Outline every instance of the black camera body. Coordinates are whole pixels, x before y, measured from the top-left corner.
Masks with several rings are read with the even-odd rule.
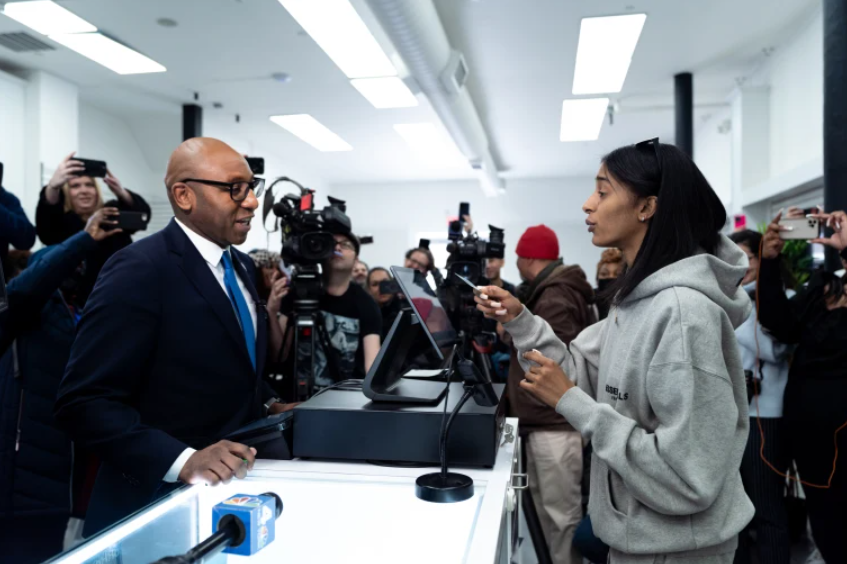
[[[351,235],[351,222],[346,213],[345,201],[329,197],[330,204],[319,211],[314,208],[314,190],[301,187],[301,196],[289,194],[273,206],[273,213],[282,220],[282,257],[286,263],[303,266],[316,265],[332,257],[335,249],[334,234]]]
[[[449,284],[455,273],[461,274],[478,286],[487,282],[484,278],[484,260],[492,258],[504,259],[504,230],[489,224],[489,241],[481,240],[475,233],[465,237],[461,237],[461,226],[456,222],[452,222],[448,234],[450,241],[446,247],[449,254],[447,263],[448,275],[446,280]]]

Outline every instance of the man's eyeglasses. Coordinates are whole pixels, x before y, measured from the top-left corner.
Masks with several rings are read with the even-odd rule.
[[[341,241],[336,241],[336,246],[340,247],[341,249],[350,251],[355,250],[355,246],[349,241],[345,240]]]
[[[662,172],[662,162],[659,151],[659,138],[657,137],[651,139],[640,142],[635,145],[635,148],[640,150],[643,149],[650,150],[651,148],[655,155],[659,169],[660,177]]]
[[[195,182],[214,186],[229,191],[232,200],[238,202],[245,201],[250,190],[253,190],[258,199],[262,196],[265,184],[265,178],[254,177],[251,181],[238,181],[230,183],[200,179],[185,179],[180,181],[184,183],[189,182]]]

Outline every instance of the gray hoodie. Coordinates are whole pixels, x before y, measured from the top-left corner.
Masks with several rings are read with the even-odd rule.
[[[556,408],[593,446],[589,508],[595,534],[613,548],[628,554],[669,554],[700,556],[733,552],[738,534],[752,518],[755,510],[744,491],[739,470],[748,435],[749,418],[744,373],[734,329],[747,320],[752,304],[740,284],[748,265],[746,255],[726,237],[722,237],[715,256],[703,253],[678,261],[649,276],[603,321],[587,328],[567,347],[559,341],[545,321],[526,310],[506,326],[520,352],[536,349],[560,364],[577,386],[563,395]],[[520,357],[525,370],[530,365]]]

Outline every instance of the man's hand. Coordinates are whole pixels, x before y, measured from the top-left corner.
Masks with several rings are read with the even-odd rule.
[[[477,288],[483,293],[474,298],[477,304],[477,309],[483,312],[487,318],[494,319],[504,324],[510,322],[522,312],[524,307],[519,300],[507,291],[497,286],[486,286]]]
[[[179,481],[188,484],[205,484],[213,486],[222,482],[226,484],[233,478],[243,479],[252,468],[255,461],[256,449],[241,444],[223,440],[202,450],[195,452],[186,462],[179,475]]]
[[[520,382],[520,386],[532,394],[544,403],[554,408],[565,393],[575,386],[556,362],[543,356],[540,352],[534,350],[523,354],[524,358],[538,364],[530,369],[525,375],[525,379]]]
[[[72,178],[81,175],[85,169],[83,162],[71,159],[75,155],[75,151],[71,153],[60,162],[47,186],[49,190],[56,192]]]
[[[788,229],[779,225],[782,216],[782,211],[777,215],[768,226],[763,237],[762,246],[762,259],[774,259],[778,257],[782,251],[785,243],[780,237],[780,233]]]
[[[271,405],[269,409],[269,414],[273,415],[290,411],[303,402],[298,402],[286,403],[278,402]]]
[[[117,228],[109,230],[104,229],[105,226],[114,225],[118,223],[114,218],[120,215],[118,208],[102,208],[93,214],[89,219],[84,230],[96,241],[101,241],[118,233],[123,231]]]
[[[821,221],[834,230],[834,234],[831,237],[817,238],[810,241],[812,243],[819,243],[833,248],[840,252],[847,247],[847,214],[843,211],[836,211],[831,213],[825,213],[811,214],[810,216]]]

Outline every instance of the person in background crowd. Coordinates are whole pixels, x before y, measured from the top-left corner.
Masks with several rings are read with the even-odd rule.
[[[255,249],[247,254],[254,263],[256,270],[256,288],[260,298],[263,301],[268,302],[274,285],[277,281],[286,277],[279,268],[280,258],[280,254],[261,249]]]
[[[329,346],[325,348],[323,338],[318,338],[314,356],[315,391],[347,379],[363,379],[373,363],[379,350],[382,324],[379,308],[369,294],[359,285],[352,283],[352,271],[360,250],[358,239],[351,233],[333,234],[336,242],[334,256],[324,263],[324,293],[320,298],[319,311]],[[294,308],[293,297],[290,293],[282,302],[280,321],[281,330],[284,335]],[[278,351],[281,343],[272,343],[272,350]],[[290,351],[290,345],[287,341],[283,357]]]
[[[85,522],[84,537],[92,535],[185,484],[216,484],[245,476],[255,460],[256,449],[221,439],[260,417],[290,409],[262,379],[267,352],[268,320],[252,281],[252,261],[233,247],[245,243],[265,180],[255,177],[244,157],[222,141],[209,138],[192,138],[179,145],[169,160],[165,181],[168,198],[175,216],[166,228],[125,248],[110,259],[88,301],[56,400],[55,415],[77,445],[93,450],[102,460]]]
[[[778,214],[769,225],[763,238],[759,276],[759,319],[763,327],[781,342],[796,345],[788,376],[783,408],[783,424],[800,477],[805,482],[816,485],[804,487],[812,536],[826,564],[847,563],[847,544],[844,537],[847,530],[847,466],[841,456],[834,465],[837,450],[847,451],[847,431],[835,432],[847,422],[847,298],[844,279],[827,272],[814,272],[807,286],[790,299],[785,294],[780,274],[780,258],[784,245],[780,235],[785,228],[778,225],[783,214]],[[842,259],[847,258],[847,215],[843,210],[830,213],[811,214],[835,232],[829,237],[811,240],[839,250]],[[803,217],[802,210],[791,208],[787,217]],[[771,463],[778,464],[779,460],[770,459]]]
[[[604,250],[597,268],[597,294],[601,295],[605,295],[606,291],[622,273],[623,267],[623,258],[619,249],[612,248]],[[609,309],[609,304],[611,297],[606,297],[606,299],[598,298],[597,303],[598,315],[601,320],[607,317]]]
[[[75,235],[58,245],[43,249],[33,255],[30,266],[19,276],[9,282],[8,291],[13,321],[10,331],[4,332],[2,349],[14,340],[10,350],[0,360],[0,528],[0,551],[4,562],[19,564],[40,562],[61,552],[69,518],[84,519],[88,499],[98,464],[84,449],[76,448],[52,416],[52,408],[76,333],[80,310],[73,288],[79,264],[108,238],[120,235],[120,229],[104,230],[104,226],[114,223],[115,208],[101,208],[90,217],[84,231]]]
[[[500,287],[512,294],[515,294],[515,286],[501,278],[501,270],[505,263],[504,259],[491,258],[486,259],[485,268],[485,275],[489,280],[491,285]]]
[[[393,282],[393,278],[387,269],[380,267],[374,267],[369,273],[367,280],[367,289],[379,306],[382,318],[382,324],[381,339],[384,341],[400,309],[402,300],[398,297],[396,293],[383,293],[380,288],[381,282]]]
[[[248,253],[254,264],[256,272],[256,289],[261,302],[264,302],[268,317],[271,321],[269,325],[269,339],[271,343],[282,343],[283,335],[278,321],[282,299],[290,292],[290,282],[287,276],[280,268],[280,254],[261,249],[256,249]],[[281,395],[284,391],[281,386],[281,380],[284,369],[278,356],[269,355],[264,376],[277,393]]]
[[[759,455],[764,440],[764,455],[782,474],[788,471],[790,459],[783,421],[783,398],[788,379],[790,347],[778,341],[758,324],[755,309],[750,316],[735,332],[738,341],[746,376],[749,396],[755,395],[750,402],[749,409],[751,421],[749,437],[741,466],[741,474],[745,489],[756,510],[753,521],[739,536],[739,544],[735,559],[735,564],[747,564],[752,561],[751,530],[756,532],[756,552],[760,563],[788,564],[790,560],[790,546],[787,512],[784,501],[785,480],[768,468]],[[756,286],[759,270],[759,250],[763,235],[745,228],[728,236],[747,255],[749,266],[741,285],[755,303]]]
[[[31,249],[35,242],[36,230],[27,217],[17,197],[2,187],[2,165],[0,165],[0,264],[6,274],[7,279],[11,278],[10,272],[14,269],[8,260],[9,248],[10,243],[16,250],[25,251]]]
[[[583,465],[583,444],[581,435],[551,407],[540,402],[520,386],[525,374],[517,359],[518,351],[512,347],[507,382],[509,416],[520,418],[522,431],[528,433],[526,440],[529,484],[549,550],[554,562],[565,564],[577,564],[582,560],[572,545],[574,533],[582,518],[582,503],[581,484]],[[516,248],[518,270],[523,282],[517,291],[525,307],[547,322],[559,340],[567,344],[587,327],[597,321],[593,308],[594,294],[583,270],[577,265],[565,266],[560,256],[557,235],[545,225],[530,227],[521,237]],[[511,343],[506,333],[503,341]]]
[[[748,266],[745,254],[720,232],[726,221],[726,209],[691,158],[674,146],[652,140],[614,150],[604,158],[596,178],[595,191],[582,207],[594,246],[621,249],[628,270],[609,291],[615,296],[608,319],[587,328],[566,346],[543,319],[499,287],[486,286],[475,300],[484,315],[501,321],[512,338],[525,374],[520,387],[554,409],[594,444],[589,510],[594,533],[610,547],[609,563],[686,562],[701,564],[728,564],[734,560],[738,534],[753,518],[754,508],[745,493],[739,470],[749,431],[748,403],[743,367],[734,330],[748,318],[752,304],[740,284]]]
[[[141,196],[124,188],[118,179],[110,171],[103,180],[117,198],[104,203],[98,182],[95,178],[84,176],[84,164],[73,159],[74,152],[61,161],[51,179],[41,192],[36,212],[36,230],[43,244],[48,245],[58,244],[84,229],[89,218],[98,210],[104,207],[116,208],[120,211],[130,211],[151,214],[150,206]],[[84,277],[80,280],[79,294],[84,304],[93,288],[102,267],[114,253],[132,243],[131,232],[125,232],[110,238],[85,260]]]
[[[369,268],[367,264],[361,261],[357,260],[355,264],[353,269],[352,278],[353,282],[367,289],[366,286],[369,272]]]
[[[434,268],[434,259],[432,254],[429,249],[421,248],[415,248],[408,251],[405,256],[404,267],[417,270],[425,275]]]

